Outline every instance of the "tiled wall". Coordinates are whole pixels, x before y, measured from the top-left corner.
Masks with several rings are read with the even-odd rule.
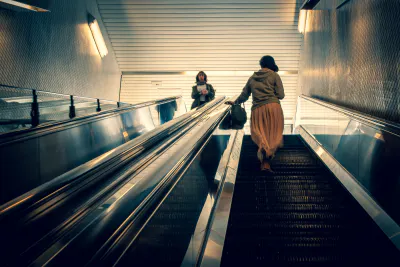
[[[65,94],[71,94],[111,100],[118,100],[121,74],[111,45],[99,14],[96,0],[58,0],[52,2],[49,13],[23,12],[18,12],[0,8],[0,84],[41,90]],[[99,20],[109,52],[108,56],[100,58],[87,22],[87,12],[89,12]]]
[[[325,10],[315,10],[308,12],[308,16],[300,69],[300,90],[304,94],[360,111],[378,117],[393,121],[400,122],[400,24],[399,16],[400,12],[400,0],[353,0],[348,2],[339,9],[331,11]]]

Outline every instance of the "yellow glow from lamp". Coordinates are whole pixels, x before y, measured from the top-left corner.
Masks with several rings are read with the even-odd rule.
[[[100,55],[102,58],[108,54],[108,50],[106,45],[102,34],[97,20],[91,15],[89,13],[89,26],[93,37]]]
[[[300,10],[299,16],[298,29],[300,33],[304,33],[305,31],[307,19],[308,11],[306,10]]]

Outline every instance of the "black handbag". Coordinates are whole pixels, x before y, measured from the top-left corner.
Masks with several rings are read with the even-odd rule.
[[[244,126],[247,121],[247,114],[244,107],[244,104],[242,108],[239,104],[233,104],[231,110],[231,117],[232,129],[243,129]]]

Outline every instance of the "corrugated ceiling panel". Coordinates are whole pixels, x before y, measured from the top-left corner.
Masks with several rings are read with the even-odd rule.
[[[123,73],[121,101],[136,103],[160,97],[179,94],[183,95],[188,108],[192,102],[190,96],[195,74],[201,69],[209,74],[209,81],[217,90],[217,94],[230,96],[239,94],[251,72],[257,70],[260,57],[267,54],[274,56],[281,70],[297,72],[298,68],[302,37],[297,31],[298,13],[302,0],[252,0],[247,2],[236,0],[205,0],[201,1],[187,0],[98,0],[99,8],[113,46],[119,66]],[[282,74],[287,98],[282,102],[286,118],[292,118],[294,113],[297,87],[297,74],[291,75]]]

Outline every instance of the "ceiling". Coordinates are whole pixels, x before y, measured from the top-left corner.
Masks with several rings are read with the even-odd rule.
[[[300,52],[303,39],[297,30],[298,12],[303,0],[251,0],[247,1],[229,0],[205,0],[201,1],[187,0],[97,0],[100,12],[123,76],[121,100],[134,103],[151,99],[164,94],[182,94],[190,102],[190,90],[197,72],[202,70],[209,74],[210,83],[217,84],[217,93],[231,96],[240,92],[249,75],[259,68],[258,62],[261,56],[268,54],[274,56],[278,65],[282,71],[291,71],[281,74],[288,97],[286,101],[286,117],[292,117],[295,103]],[[162,91],[165,87],[170,90]],[[158,84],[157,89],[154,84]]]

